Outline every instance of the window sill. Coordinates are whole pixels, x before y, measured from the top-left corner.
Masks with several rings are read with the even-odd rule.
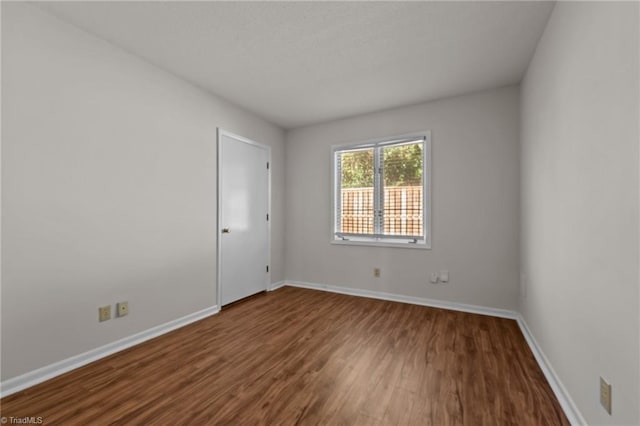
[[[334,245],[359,246],[386,247],[387,248],[416,249],[431,250],[430,244],[425,244],[402,242],[385,242],[377,241],[355,240],[337,240],[333,239],[329,242]]]

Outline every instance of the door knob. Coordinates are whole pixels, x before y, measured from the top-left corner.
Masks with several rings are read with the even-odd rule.
[[[222,233],[230,233],[230,228],[226,227],[222,229]]]

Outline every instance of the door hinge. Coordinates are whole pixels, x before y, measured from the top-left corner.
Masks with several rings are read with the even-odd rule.
[[[269,267],[267,264],[266,268],[266,272],[269,272]]]
[[[270,165],[268,161],[266,164],[266,168],[269,169]]]
[[[269,221],[269,215],[267,212],[266,216],[266,220]]]

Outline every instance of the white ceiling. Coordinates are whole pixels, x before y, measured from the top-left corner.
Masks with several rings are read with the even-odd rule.
[[[553,7],[551,2],[175,2],[45,2],[39,6],[201,87],[248,109],[285,128],[289,128],[516,83],[520,81]]]

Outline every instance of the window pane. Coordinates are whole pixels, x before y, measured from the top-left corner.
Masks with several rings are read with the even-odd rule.
[[[424,237],[423,228],[423,186],[422,182],[423,164],[423,142],[415,142],[407,144],[383,147],[383,172],[384,192],[383,215],[384,219],[383,234],[387,235]]]
[[[340,175],[340,203],[341,207],[339,227],[338,232],[344,233],[367,234],[374,234],[374,149],[363,149],[363,150],[343,151],[338,153],[341,168]]]

